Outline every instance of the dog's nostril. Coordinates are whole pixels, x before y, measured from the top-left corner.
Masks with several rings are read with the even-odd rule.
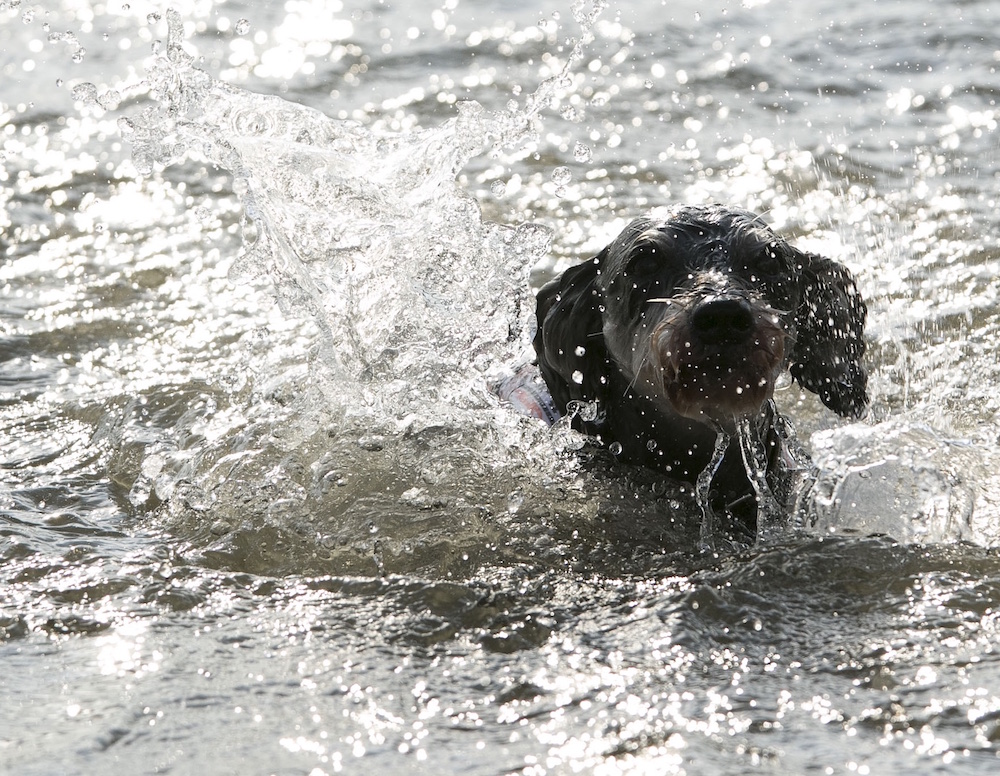
[[[729,299],[723,298],[708,300],[697,306],[692,314],[691,325],[704,341],[712,342],[738,341],[743,339],[753,330],[754,318],[752,310],[746,302],[740,299]]]

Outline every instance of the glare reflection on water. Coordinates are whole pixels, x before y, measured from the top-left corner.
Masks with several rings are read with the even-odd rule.
[[[242,9],[204,2],[181,4],[184,44],[208,74],[252,91],[226,93],[244,126],[302,128],[303,114],[251,93],[276,93],[362,126],[347,141],[399,132],[403,151],[441,184],[402,229],[385,220],[370,245],[387,246],[403,288],[360,286],[372,336],[358,346],[375,380],[329,378],[313,320],[281,312],[271,293],[283,265],[236,258],[261,229],[318,249],[301,279],[334,283],[329,225],[345,212],[349,244],[358,212],[304,179],[304,136],[257,146],[239,173],[196,159],[198,148],[169,149],[170,164],[139,180],[118,120],[149,106],[139,81],[150,50],[169,51],[161,8],[0,5],[0,101],[0,204],[0,538],[0,656],[6,698],[0,713],[0,766],[17,773],[177,770],[288,772],[742,773],[749,769],[868,773],[995,770],[1000,696],[997,644],[996,287],[996,61],[987,4],[787,4],[771,1],[718,10],[693,3],[620,5],[597,19],[587,49],[521,146],[484,145],[456,172],[425,143],[471,97],[487,112],[463,114],[464,130],[480,130],[566,66],[579,25],[572,9],[480,7],[475,1],[369,10],[307,2]],[[870,301],[875,407],[867,425],[837,426],[793,386],[778,395],[823,469],[815,528],[736,555],[699,556],[693,497],[636,472],[605,474],[575,453],[580,439],[551,440],[469,388],[515,349],[528,307],[508,318],[505,306],[552,234],[551,261],[535,270],[536,279],[597,250],[633,215],[652,205],[712,199],[755,208],[801,246],[849,262]],[[452,328],[421,329],[455,295],[485,304],[463,310],[458,335],[479,335],[477,359]],[[240,198],[263,182],[287,187],[262,210],[271,222],[247,223]],[[362,185],[347,200],[370,215],[375,204]],[[528,227],[493,232],[499,244],[481,240],[486,223]],[[365,161],[377,172],[386,160],[376,143]]]

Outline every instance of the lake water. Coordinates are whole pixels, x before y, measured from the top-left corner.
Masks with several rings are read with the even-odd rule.
[[[173,4],[0,1],[0,675],[0,771],[21,774],[454,774],[859,774],[996,773],[1000,732],[1000,307],[1000,106],[1000,7],[984,0],[660,2],[549,2],[288,0],[284,3],[181,0]],[[842,422],[793,385],[776,396],[822,471],[803,512],[764,544],[715,554],[698,551],[698,514],[689,489],[592,459],[574,433],[516,416],[486,387],[526,353],[534,285],[604,246],[630,218],[660,204],[717,202],[759,211],[792,242],[848,264],[868,300],[873,409],[862,423]]]

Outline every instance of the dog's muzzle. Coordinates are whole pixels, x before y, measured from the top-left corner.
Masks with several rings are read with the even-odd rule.
[[[776,312],[740,296],[721,295],[704,298],[689,305],[673,305],[676,311],[666,314],[650,337],[651,359],[659,369],[659,377],[664,395],[680,415],[697,419],[708,418],[718,423],[726,423],[740,417],[756,413],[773,394],[775,382],[783,367],[785,331]]]

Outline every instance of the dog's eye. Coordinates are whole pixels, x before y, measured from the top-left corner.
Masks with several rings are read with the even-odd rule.
[[[758,280],[766,280],[782,274],[784,270],[782,258],[775,244],[768,244],[745,265],[745,270]]]
[[[661,259],[654,251],[640,253],[630,262],[626,271],[626,274],[634,279],[646,279],[656,275],[662,264]]]

